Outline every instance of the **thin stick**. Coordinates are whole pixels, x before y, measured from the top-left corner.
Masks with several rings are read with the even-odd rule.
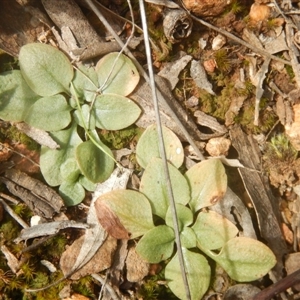
[[[232,34],[221,28],[215,26],[191,14],[186,8],[184,4],[180,1],[183,7],[190,16],[191,18],[205,26],[213,30],[218,32],[232,40],[244,46],[261,55],[287,65],[293,65],[289,61],[282,59],[276,56],[271,54],[265,50],[257,47],[248,43]]]
[[[108,284],[107,284],[106,280],[105,280],[100,276],[97,274],[91,274],[92,277],[101,283],[103,287],[105,287],[110,294],[110,296],[111,296],[113,300],[120,300],[120,299],[116,293],[115,292],[113,288]]]
[[[0,202],[3,206],[3,207],[7,213],[9,213],[12,217],[13,218],[24,228],[29,228],[28,224],[21,219],[10,207],[11,206],[7,205],[5,201],[1,198],[0,197]]]
[[[160,155],[162,159],[163,163],[169,201],[173,219],[173,223],[175,234],[175,239],[177,247],[177,251],[181,270],[182,277],[185,289],[187,299],[191,299],[190,291],[184,261],[182,250],[178,220],[173,192],[170,177],[166,154],[163,137],[161,121],[155,83],[154,74],[151,56],[151,52],[149,40],[145,8],[143,0],[139,0],[140,11],[143,29],[144,31],[144,39],[150,80],[150,84],[152,92],[152,96],[154,105],[157,129],[159,141],[159,145]]]
[[[276,295],[286,290],[291,287],[300,282],[300,270],[298,270],[293,273],[280,280],[267,288],[263,290],[254,296],[253,300],[268,300],[272,298]]]

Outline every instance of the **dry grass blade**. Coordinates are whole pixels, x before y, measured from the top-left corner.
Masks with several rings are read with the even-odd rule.
[[[181,244],[180,234],[174,196],[170,178],[164,142],[162,132],[162,126],[160,118],[159,108],[158,104],[158,100],[153,69],[150,46],[147,27],[146,14],[143,0],[140,0],[139,2],[142,22],[144,31],[145,44],[147,60],[148,64],[150,81],[150,85],[152,90],[152,97],[156,114],[156,122],[159,140],[159,145],[160,155],[162,159],[167,186],[168,197],[172,215],[175,234],[175,238],[182,276],[183,281],[185,289],[187,299],[191,300],[191,295],[185,266]]]

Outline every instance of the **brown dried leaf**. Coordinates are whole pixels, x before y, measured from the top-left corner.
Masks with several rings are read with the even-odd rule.
[[[82,295],[75,293],[74,295],[73,293],[71,297],[63,298],[63,300],[88,300],[91,298],[88,298]]]
[[[131,247],[129,250],[126,261],[127,277],[128,281],[133,282],[137,282],[141,281],[144,277],[148,275],[150,266],[150,264],[140,257],[140,255],[136,252],[135,247]]]
[[[281,223],[281,227],[282,229],[283,235],[287,243],[291,245],[293,244],[294,237],[293,233],[290,229],[285,223]]]
[[[293,123],[289,126],[290,125],[285,126],[286,133],[295,149],[298,151],[300,150],[300,104],[295,104],[293,107],[294,115],[294,119]]]
[[[10,250],[4,245],[1,246],[1,251],[4,255],[7,260],[7,264],[10,268],[12,271],[12,272],[16,274],[19,270],[19,263],[18,259],[10,252]]]
[[[106,231],[112,236],[117,239],[129,239],[130,235],[129,234],[125,228],[121,223],[118,217],[110,208],[105,202],[101,201],[95,201],[95,206],[99,222]]]
[[[281,124],[285,125],[286,121],[286,116],[285,109],[284,100],[282,96],[279,96],[276,102],[276,113],[281,123]]]
[[[105,241],[93,256],[90,261],[86,263],[83,267],[73,274],[70,278],[73,280],[77,280],[87,275],[100,272],[110,267],[112,263],[113,256],[117,246],[117,240],[109,235]],[[74,242],[62,255],[60,261],[60,266],[62,271],[65,275],[71,272],[79,254],[83,244],[85,242],[85,238],[86,237],[82,236]]]

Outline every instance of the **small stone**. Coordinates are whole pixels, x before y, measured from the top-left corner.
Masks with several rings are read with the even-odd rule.
[[[223,155],[226,156],[231,145],[231,141],[228,139],[224,137],[219,137],[217,138],[211,138],[208,142],[206,146],[206,150],[210,155],[214,157]]]
[[[270,16],[271,11],[269,6],[268,6],[264,4],[260,4],[254,3],[251,7],[249,15],[250,21],[251,23],[255,24],[263,21],[267,21],[267,20]]]
[[[204,61],[203,64],[205,70],[210,73],[214,72],[214,71],[216,67],[216,63],[214,59],[211,59]]]
[[[191,96],[188,100],[187,98],[186,105],[187,107],[191,108],[197,106],[199,103],[199,99],[197,97],[193,96]]]
[[[189,11],[197,16],[202,17],[209,17],[216,16],[222,13],[225,9],[232,1],[233,0],[183,0],[183,2],[185,6]]]

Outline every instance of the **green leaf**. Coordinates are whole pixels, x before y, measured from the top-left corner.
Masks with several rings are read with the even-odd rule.
[[[41,171],[47,183],[51,186],[55,186],[59,185],[63,182],[63,178],[61,172],[61,165],[70,158],[75,158],[75,149],[82,141],[77,133],[77,124],[73,123],[71,127],[65,130],[60,131],[51,133],[51,137],[60,145],[60,149],[53,150],[48,148],[49,147],[42,146],[41,150],[40,161],[40,165]]]
[[[68,158],[65,162],[64,161],[60,167],[61,175],[64,181],[75,182],[76,182],[80,174],[80,170],[76,160],[74,157],[70,157],[72,158]]]
[[[201,250],[203,248],[210,250],[214,250],[222,248],[226,242],[233,238],[238,234],[238,230],[236,226],[231,222],[227,219],[217,213],[213,211],[206,212],[201,212],[199,213],[195,223],[192,227],[197,237],[198,242],[201,246]]]
[[[173,229],[168,226],[164,225],[159,225],[161,226],[157,226],[145,233],[136,246],[136,250],[139,255],[150,263],[158,263],[169,258],[172,254],[174,250],[174,243],[175,237]]]
[[[119,130],[127,127],[134,123],[138,118],[141,112],[141,110],[138,105],[128,98],[121,95],[113,94],[105,94],[97,97],[94,105],[93,110],[95,110],[96,122],[96,126],[103,129],[112,130]]]
[[[92,182],[96,183],[105,181],[109,177],[112,172],[114,168],[113,154],[109,148],[99,141],[98,142],[103,150],[100,149],[90,140],[77,145],[79,146],[76,149],[76,158],[79,166],[82,173],[86,178]],[[108,154],[111,156],[109,158]]]
[[[189,204],[193,212],[197,212],[201,208],[213,205],[218,201],[224,197],[227,187],[227,178],[224,167],[219,159],[212,158],[201,162],[195,165],[186,172],[185,176],[189,183],[191,191],[191,200]]]
[[[138,142],[136,150],[136,155],[138,163],[141,167],[146,168],[151,159],[155,157],[160,157],[157,129],[156,130],[156,125],[150,125],[144,132],[141,136]],[[182,165],[184,158],[184,154],[182,145],[180,141],[176,135],[168,128],[163,126],[162,130],[163,132],[163,137],[165,146],[166,154],[168,161],[178,168]]]
[[[222,266],[231,278],[237,281],[244,282],[248,282],[256,280],[267,274],[276,264],[276,259],[273,253],[265,244],[253,239],[245,237],[237,237],[228,241],[222,249],[220,253],[216,254],[211,251],[205,251],[206,254]]]
[[[138,72],[135,66],[129,58],[122,54],[120,55],[116,52],[112,52],[99,60],[95,68],[98,75],[98,81],[100,89],[103,94],[111,93],[126,96],[130,94],[134,89],[138,83],[140,77]]]
[[[75,70],[75,75],[73,81],[72,81],[75,88],[76,93],[77,94],[73,96],[76,96],[80,98],[80,100],[84,100],[90,102],[96,97],[97,93],[98,78],[94,68],[88,68],[83,65],[80,65],[78,69],[79,70]],[[72,89],[71,92],[73,92]]]
[[[159,158],[153,158],[145,170],[141,180],[140,187],[140,191],[147,196],[149,200],[154,214],[155,214],[165,219],[166,214],[169,206],[169,202],[166,182],[162,160]],[[186,180],[182,174],[172,165],[169,162],[168,165],[173,192],[174,198],[176,203],[179,203],[184,205],[187,204],[190,198],[190,193],[188,184]]]
[[[35,103],[39,97],[39,96],[32,91],[27,84],[23,78],[20,71],[16,70],[2,73],[0,77],[0,118],[6,121],[13,121],[18,122],[24,120],[24,116],[28,107]]]
[[[102,195],[96,200],[95,205],[99,221],[101,225],[105,228],[109,222],[109,218],[108,220],[102,219],[106,216],[101,216],[102,206],[108,207],[113,214],[118,217],[121,223],[131,235],[129,236],[133,239],[139,236],[143,235],[148,231],[154,227],[152,217],[152,213],[150,204],[148,200],[143,194],[136,191],[128,190],[115,190],[108,193]]]
[[[81,203],[85,196],[85,191],[81,184],[77,182],[67,181],[63,181],[59,188],[59,193],[62,197],[66,206],[73,206],[78,204]]]
[[[74,114],[74,118],[78,125],[79,125],[84,128],[85,127],[89,130],[94,130],[96,126],[96,121],[95,110],[91,110],[90,112],[90,106],[86,104],[85,104],[81,106],[81,114],[79,109],[75,110]],[[83,125],[83,120],[85,122]]]
[[[177,218],[180,232],[185,226],[188,226],[193,223],[193,215],[191,210],[187,207],[181,204],[176,203],[176,208]],[[167,225],[173,228],[173,223],[172,210],[170,206],[169,205],[166,215],[165,220]]]
[[[93,192],[91,191],[95,191],[97,184],[94,183],[89,180],[84,176],[80,176],[78,182],[87,190]]]
[[[57,131],[62,129],[68,126],[71,121],[71,117],[70,113],[71,107],[67,103],[65,98],[61,95],[53,95],[55,96],[45,97],[41,98],[35,102],[32,106],[28,107],[26,111],[26,115],[24,121],[30,125],[37,128],[48,131]]]
[[[21,72],[25,80],[32,90],[39,95],[44,96],[51,96],[63,92],[69,92],[69,84],[73,77],[73,68],[68,59],[62,52],[49,45],[37,43],[30,43],[22,47],[20,51],[19,58]]]
[[[191,248],[195,248],[197,245],[197,241],[195,233],[192,228],[188,227],[185,226],[181,232],[180,233],[181,244],[183,248],[184,247],[188,249]]]
[[[182,248],[183,255],[190,292],[192,300],[200,300],[206,292],[209,286],[210,282],[211,271],[208,263],[204,256],[198,253],[192,252],[186,249],[187,248]],[[185,288],[183,282],[181,270],[177,253],[167,265],[165,271],[165,278],[168,282],[168,285],[172,292],[180,299],[186,299]]]

